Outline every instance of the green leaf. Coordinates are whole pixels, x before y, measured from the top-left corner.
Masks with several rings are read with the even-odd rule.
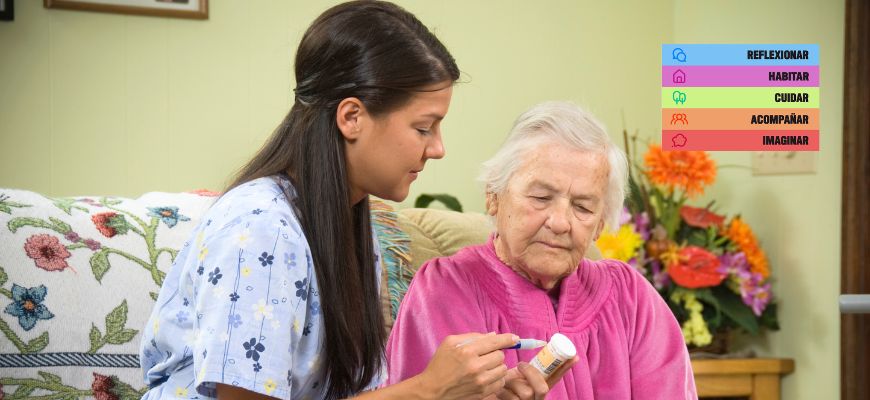
[[[54,201],[54,205],[66,213],[66,214],[71,215],[71,210],[72,206],[75,202],[75,199],[69,198],[55,198]]]
[[[8,279],[8,275],[2,267],[0,267],[0,285],[2,285],[6,283]]]
[[[142,398],[147,391],[147,386],[140,391],[138,391],[128,384],[124,382],[119,379],[114,380],[114,386],[112,390],[119,398],[119,400],[137,400]]]
[[[44,379],[46,383],[52,384],[56,384],[61,385],[62,381],[60,377],[51,373],[43,371],[38,371],[38,374]]]
[[[448,209],[459,212],[463,211],[461,204],[456,197],[446,194],[420,194],[415,201],[415,208],[426,208],[434,201],[438,201],[445,205]]]
[[[27,343],[21,353],[28,354],[36,353],[42,350],[48,345],[49,341],[49,336],[48,332],[45,332],[38,337],[31,340]]]
[[[54,225],[56,229],[55,230],[61,233],[65,234],[71,231],[72,229],[69,224],[68,224],[61,220],[53,217],[49,217],[49,219]]]
[[[110,267],[108,259],[108,249],[102,249],[94,254],[93,255],[90,260],[90,264],[95,277],[101,284],[101,280],[108,271]]]
[[[11,208],[6,205],[7,204],[0,203],[0,212],[3,212],[11,215]]]
[[[138,334],[138,330],[130,329],[123,329],[122,331],[116,332],[111,333],[106,335],[106,342],[112,344],[118,345],[127,343],[131,341]]]
[[[119,332],[123,329],[127,319],[127,315],[128,307],[125,299],[121,304],[114,309],[105,317],[106,325],[107,335],[111,335],[113,333]]]
[[[626,202],[626,204],[633,213],[639,213],[644,211],[644,203],[641,190],[637,183],[633,177],[629,177],[629,196]]]
[[[90,350],[95,351],[99,347],[101,343],[101,339],[102,335],[99,329],[93,324],[89,334],[89,340],[91,345]]]
[[[15,233],[20,228],[26,226],[30,226],[40,228],[54,229],[55,226],[40,219],[27,217],[19,217],[10,220],[7,224],[8,229],[11,233]]]
[[[28,398],[31,393],[37,388],[27,384],[23,384],[18,386],[14,393],[11,394],[10,398],[15,399],[23,399]]]
[[[719,297],[719,303],[721,307],[721,311],[734,322],[739,326],[745,329],[753,335],[757,335],[759,331],[758,322],[755,316],[749,307],[744,304],[737,296],[730,292],[726,292],[728,293]]]
[[[149,296],[153,299],[152,300],[156,301],[158,297],[158,294],[154,292],[149,292]]]
[[[760,320],[761,325],[769,329],[774,330],[779,330],[780,328],[778,323],[777,312],[777,303],[770,303],[765,309],[762,313]]]

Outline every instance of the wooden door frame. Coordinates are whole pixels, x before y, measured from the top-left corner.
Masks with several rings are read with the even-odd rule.
[[[870,294],[870,272],[866,268],[870,255],[870,237],[868,228],[870,196],[870,163],[867,158],[870,153],[870,2],[863,0],[846,0],[843,143],[841,273],[841,294]],[[870,314],[846,314],[841,316],[841,400],[870,400]]]

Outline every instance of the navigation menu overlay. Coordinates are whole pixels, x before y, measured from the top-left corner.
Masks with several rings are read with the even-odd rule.
[[[665,150],[749,151],[819,151],[819,45],[747,44],[733,45],[667,44],[662,46],[662,145]]]

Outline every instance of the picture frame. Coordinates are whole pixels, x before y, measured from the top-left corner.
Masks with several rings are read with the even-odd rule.
[[[132,15],[196,19],[204,20],[208,18],[208,0],[44,0],[44,7],[50,9],[59,9],[113,13]]]
[[[14,21],[14,0],[0,0],[0,21]]]

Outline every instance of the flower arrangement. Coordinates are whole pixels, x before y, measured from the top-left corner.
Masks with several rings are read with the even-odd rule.
[[[630,162],[629,175],[630,192],[618,227],[605,231],[595,243],[604,257],[622,260],[640,270],[661,294],[681,325],[685,341],[691,348],[708,348],[717,338],[726,341],[730,331],[743,330],[755,335],[763,328],[778,330],[776,308],[770,288],[770,272],[766,257],[749,225],[738,215],[729,218],[714,211],[712,202],[702,208],[686,204],[703,193],[705,188],[715,182],[717,170],[715,162],[703,151],[663,151],[659,145],[651,144],[643,158],[643,168],[634,163],[628,144],[628,136],[624,134]],[[636,135],[631,142],[636,145]]]

